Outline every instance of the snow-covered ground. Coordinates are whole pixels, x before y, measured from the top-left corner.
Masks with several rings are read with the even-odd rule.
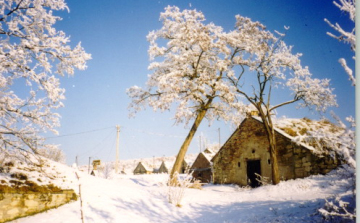
[[[326,198],[334,195],[346,193],[351,181],[339,178],[341,169],[324,176],[320,175],[307,178],[287,181],[275,186],[269,185],[254,189],[241,188],[234,185],[205,185],[202,190],[196,189],[186,189],[184,197],[181,203],[181,208],[167,202],[167,190],[166,183],[168,175],[164,174],[142,175],[118,175],[110,179],[95,177],[79,171],[85,222],[89,223],[118,222],[129,222],[133,223],[140,222],[217,222],[300,222],[322,222],[322,217],[317,210],[323,206]],[[57,223],[64,222],[81,223],[80,200],[74,202],[46,212],[12,221],[20,223]],[[76,182],[75,169],[62,165],[57,165],[60,171],[67,172],[68,182]],[[78,193],[78,183],[74,188]]]

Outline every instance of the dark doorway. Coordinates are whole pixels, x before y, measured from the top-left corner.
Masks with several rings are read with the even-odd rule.
[[[248,161],[247,162],[247,168],[248,186],[249,184],[252,188],[259,187],[260,185],[260,183],[256,180],[256,176],[255,173],[261,175],[261,169],[260,160],[250,160]]]

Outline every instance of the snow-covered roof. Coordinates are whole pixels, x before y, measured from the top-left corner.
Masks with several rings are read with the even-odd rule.
[[[216,153],[208,153],[202,152],[203,156],[210,162],[211,162],[211,160],[214,156]]]
[[[153,171],[153,167],[152,169],[149,165],[148,167],[148,164],[141,162],[139,162],[139,166],[141,164],[145,169],[145,170],[149,171]]]
[[[310,131],[312,134],[316,131],[320,131],[324,132],[328,135],[331,135],[335,137],[341,137],[341,134],[345,131],[344,128],[338,126],[325,119],[319,121],[311,120],[307,118],[298,119],[284,118],[278,119],[274,118],[273,120],[274,126],[274,130],[278,133],[291,140],[299,145],[312,151],[315,153],[319,154],[323,153],[320,150],[312,146],[313,142],[313,137],[310,136]],[[262,123],[262,119],[258,116],[249,116],[253,119],[258,121]],[[228,138],[230,139],[237,130]],[[218,153],[216,153],[211,160],[215,157]],[[219,151],[223,149],[223,146]]]
[[[164,165],[167,169],[171,169],[174,163],[175,162],[166,161],[162,161],[162,165],[163,163]]]
[[[334,135],[339,135],[343,133],[344,129],[336,125],[325,119],[319,120],[320,121],[315,120],[311,120],[307,118],[298,119],[290,118],[282,118],[280,119],[274,119],[273,122],[275,127],[274,130],[280,134],[290,139],[300,145],[310,150],[317,152],[315,148],[308,143],[303,142],[302,139],[308,136],[310,131],[312,132],[316,131],[320,129],[324,132]],[[261,118],[257,116],[250,116],[254,119],[260,122],[262,122]]]

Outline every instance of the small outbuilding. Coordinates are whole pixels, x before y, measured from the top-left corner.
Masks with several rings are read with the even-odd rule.
[[[184,174],[182,173],[187,173],[189,171],[190,167],[191,164],[188,160],[184,159],[181,166],[180,173]]]
[[[162,161],[162,162],[158,170],[158,173],[170,173],[173,167],[174,163],[172,163],[168,161],[166,162],[167,161]],[[180,171],[180,174],[186,173],[189,169],[189,161],[185,160],[182,163]]]
[[[248,116],[235,131],[212,159],[213,165],[213,179],[214,183],[223,184],[237,184],[241,186],[249,185],[253,188],[261,185],[256,179],[256,174],[271,179],[272,175],[271,170],[271,162],[268,138],[263,123],[259,117]],[[296,144],[293,140],[294,127],[298,126],[302,122],[316,122],[307,119],[303,119],[297,122],[289,122],[288,126],[284,125],[280,128],[276,127],[275,132],[277,151],[277,156],[280,176],[281,180],[286,180],[306,177],[315,174],[326,174],[335,168],[340,164],[337,159],[325,154],[320,154],[310,146],[303,144]],[[316,125],[321,127],[327,125],[328,128],[337,129],[326,122]],[[305,132],[307,127],[302,127],[300,131]]]
[[[170,166],[171,166],[168,162],[162,161],[160,166],[158,170],[158,173],[169,173]]]
[[[199,154],[192,165],[190,169],[190,170],[192,173],[193,178],[200,180],[201,183],[210,183],[212,180],[212,166],[211,159],[214,155],[211,150],[206,150],[203,152],[199,153]]]
[[[141,162],[140,161],[134,170],[133,173],[134,175],[141,174],[151,174],[153,171],[153,169],[152,169],[145,164]]]

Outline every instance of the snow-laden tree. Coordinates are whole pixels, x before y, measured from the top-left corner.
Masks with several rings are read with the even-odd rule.
[[[36,149],[36,154],[40,155],[54,161],[61,163],[66,163],[66,157],[65,153],[61,149],[56,146],[50,147],[50,149],[48,145],[48,147]]]
[[[115,168],[113,164],[114,163],[108,162],[106,163],[104,163],[97,167],[98,168],[98,172],[100,176],[106,179],[109,179],[112,175],[113,172],[115,172]]]
[[[80,43],[73,48],[69,44],[70,40],[63,31],[59,31],[54,28],[55,23],[62,19],[58,16],[53,15],[54,11],[69,10],[64,0],[5,0],[0,3],[0,146],[6,150],[17,149],[32,151],[49,146],[44,143],[44,139],[41,134],[48,131],[56,133],[55,128],[59,126],[59,115],[53,111],[63,106],[62,102],[65,90],[60,87],[59,77],[74,74],[74,69],[86,69],[86,61],[92,57],[85,52]]]
[[[349,170],[350,176],[345,176],[348,178],[356,179],[355,142],[355,132],[353,129],[355,126],[355,120],[350,116],[345,119],[350,123],[350,127],[347,127],[334,113],[333,117],[337,120],[339,126],[343,127],[344,131],[341,135],[325,134],[322,132],[312,132],[314,138],[319,138],[319,134],[323,138],[322,141],[325,145],[333,149],[342,160],[344,163],[349,165]],[[351,21],[353,22],[354,26],[351,30],[344,30],[338,23],[332,24],[329,20],[325,19],[323,20],[338,33],[337,35],[327,32],[328,35],[345,43],[346,44],[350,44],[351,51],[355,52],[356,46],[355,15],[356,17],[356,4],[355,0],[339,0],[339,2],[333,1],[334,5],[339,8],[341,12],[348,14]],[[342,222],[345,219],[356,220],[356,212],[355,208],[352,212],[347,210],[348,202],[344,202],[341,198],[337,197],[334,202],[330,202],[326,201],[326,206],[318,211],[327,218],[336,216],[340,218]],[[356,84],[356,79],[351,68],[347,64],[346,60],[340,57],[339,62],[347,73],[352,84],[354,87]],[[353,201],[355,204],[356,189],[355,185],[351,189],[353,193]],[[355,61],[355,56],[352,57]]]
[[[181,11],[176,7],[169,7],[159,16],[163,24],[161,29],[150,32],[147,38],[150,43],[149,52],[150,57],[153,61],[148,68],[154,72],[149,76],[145,89],[135,86],[128,89],[127,93],[133,99],[130,107],[136,112],[148,106],[152,107],[156,110],[166,111],[172,108],[176,110],[174,118],[176,123],[183,123],[188,124],[190,120],[195,119],[193,124],[178,154],[171,173],[171,179],[175,172],[180,172],[181,165],[189,145],[201,122],[205,118],[212,122],[215,118],[227,121],[238,122],[241,117],[242,104],[236,98],[234,87],[224,78],[232,72],[233,66],[227,58],[232,56],[225,40],[222,28],[211,23],[205,24],[205,17],[201,12],[194,10],[187,10]]]
[[[355,0],[339,0],[339,2],[335,1],[333,1],[334,5],[338,7],[341,11],[349,14],[349,19],[353,22],[354,26],[352,30],[344,30],[338,23],[332,24],[329,20],[325,18],[324,21],[331,27],[336,31],[338,32],[338,36],[330,32],[327,32],[328,35],[345,43],[350,45],[351,49],[354,53],[356,48],[355,27]],[[345,71],[348,75],[350,80],[355,87],[356,82],[355,78],[353,74],[353,69],[349,68],[344,58],[339,58],[339,62],[343,67]],[[355,56],[353,56],[354,61],[355,60]]]
[[[280,178],[278,170],[276,142],[273,122],[272,117],[276,109],[294,103],[299,102],[299,107],[307,107],[323,113],[330,106],[336,106],[335,95],[332,94],[332,90],[329,86],[329,79],[322,80],[314,78],[307,67],[303,67],[300,62],[301,53],[293,54],[291,46],[287,46],[283,40],[284,35],[276,31],[276,35],[267,30],[265,26],[258,22],[254,22],[250,19],[242,16],[237,16],[236,29],[226,35],[226,39],[232,50],[231,64],[240,65],[242,68],[238,75],[228,75],[227,77],[236,89],[237,93],[248,101],[258,113],[261,118],[267,133],[270,146],[270,153],[272,164],[272,180],[274,184],[280,183]],[[246,77],[248,82],[252,78],[251,90],[246,90],[243,86],[241,79]],[[275,92],[283,94],[283,98],[285,90],[290,90],[291,94],[288,99],[281,99]],[[238,52],[247,51],[246,58]],[[250,44],[244,41],[250,39]]]
[[[323,111],[328,106],[335,105],[335,97],[329,87],[329,80],[313,79],[307,67],[301,67],[300,62],[300,54],[292,54],[291,49],[278,37],[266,30],[265,26],[258,22],[253,22],[248,18],[236,15],[236,29],[226,33],[219,27],[211,23],[204,24],[205,19],[203,14],[195,10],[187,10],[181,11],[176,7],[167,7],[160,17],[164,26],[159,30],[151,32],[148,36],[150,43],[149,53],[152,60],[156,60],[150,64],[149,69],[154,71],[149,78],[145,89],[135,86],[126,91],[133,100],[130,106],[135,112],[149,106],[162,111],[169,110],[176,107],[175,119],[177,123],[183,122],[188,123],[191,119],[195,119],[194,123],[177,156],[171,175],[180,170],[181,163],[189,145],[199,125],[204,117],[211,121],[215,118],[238,123],[239,119],[248,109],[248,102],[259,112],[268,133],[271,150],[273,173],[273,183],[279,183],[279,176],[277,168],[275,136],[270,114],[276,108],[299,101],[304,102],[299,106],[310,107],[315,106],[316,110]],[[286,87],[293,91],[292,98],[276,105],[272,105],[272,89],[278,87]],[[243,82],[243,77],[254,78],[254,82]],[[250,91],[246,92],[245,84],[249,85],[255,83]]]

